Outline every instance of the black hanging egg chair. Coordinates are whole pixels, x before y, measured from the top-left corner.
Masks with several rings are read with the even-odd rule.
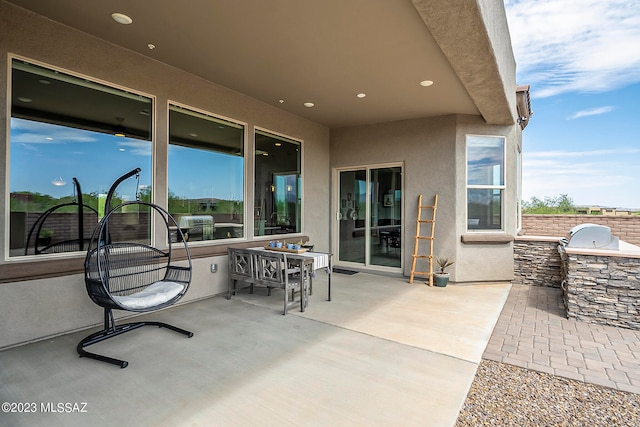
[[[105,215],[94,230],[85,259],[85,285],[91,301],[104,308],[104,329],[86,337],[77,345],[78,355],[114,364],[124,368],[128,365],[126,361],[85,351],[86,347],[140,327],[150,325],[170,329],[191,338],[193,333],[162,322],[142,321],[116,325],[112,310],[124,310],[132,312],[148,312],[171,306],[183,297],[188,290],[192,275],[192,267],[188,246],[176,221],[166,210],[152,203],[140,201],[125,202],[114,208],[110,208],[111,199],[118,184],[133,175],[139,176],[140,169],[135,169],[117,180],[110,190],[105,203]],[[163,230],[166,234],[167,247],[155,247],[149,244],[151,240],[151,224],[155,224],[155,231]],[[180,261],[175,259],[175,249],[180,249],[184,255]]]
[[[83,204],[82,192],[79,181],[73,176],[74,194],[74,201],[57,205],[50,208],[41,214],[36,220],[32,226],[28,234],[25,246],[25,255],[34,255],[79,251],[83,251],[87,248],[88,239],[85,238],[85,225],[93,219],[94,224],[97,220],[97,211],[91,207]],[[68,225],[69,230],[66,236],[63,232],[61,238],[43,235],[45,232],[64,231],[55,229],[60,228],[60,221],[56,218],[57,214],[67,215],[72,208],[78,213]],[[86,233],[87,237],[90,232]]]

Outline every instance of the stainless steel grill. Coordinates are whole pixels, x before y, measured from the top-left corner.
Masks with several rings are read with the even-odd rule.
[[[611,230],[610,227],[590,223],[586,223],[575,226],[571,229],[566,238],[562,240],[566,247],[573,248],[596,249],[619,250],[619,239],[611,234]]]

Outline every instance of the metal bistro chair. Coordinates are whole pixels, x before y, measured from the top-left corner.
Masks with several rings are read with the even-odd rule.
[[[304,312],[308,305],[309,275],[310,268],[308,266],[314,262],[311,258],[293,257],[289,257],[284,253],[259,251],[256,256],[257,284],[271,288],[278,288],[283,289],[284,299],[283,315],[287,314],[288,309],[298,304],[295,300],[295,291],[299,291],[299,297],[300,311]]]

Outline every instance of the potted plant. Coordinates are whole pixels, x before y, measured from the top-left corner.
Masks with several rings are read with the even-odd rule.
[[[449,273],[444,270],[449,267],[455,262],[446,257],[436,257],[435,260],[438,267],[438,272],[434,273],[434,281],[436,286],[441,287],[445,287],[449,280]]]
[[[40,230],[38,239],[40,243],[41,244],[45,246],[49,245],[52,239],[54,232],[53,230],[46,228],[44,228]]]

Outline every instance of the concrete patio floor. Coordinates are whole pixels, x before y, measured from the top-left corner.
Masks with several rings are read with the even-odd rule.
[[[0,424],[10,426],[130,425],[143,426],[365,426],[385,425],[454,426],[483,353],[511,288],[509,283],[450,285],[445,288],[429,287],[418,281],[411,285],[404,279],[359,273],[352,275],[332,274],[332,302],[326,301],[326,274],[320,273],[314,281],[314,293],[305,314],[293,309],[287,317],[281,314],[281,296],[277,290],[270,298],[262,288],[252,295],[243,290],[230,301],[218,296],[143,316],[150,319],[165,321],[195,332],[191,339],[167,330],[147,327],[92,346],[89,350],[129,360],[127,369],[77,357],[75,346],[90,330],[0,351],[0,402],[32,403],[36,413],[0,413]],[[67,408],[86,411],[65,413]],[[62,405],[62,413],[50,411]]]

